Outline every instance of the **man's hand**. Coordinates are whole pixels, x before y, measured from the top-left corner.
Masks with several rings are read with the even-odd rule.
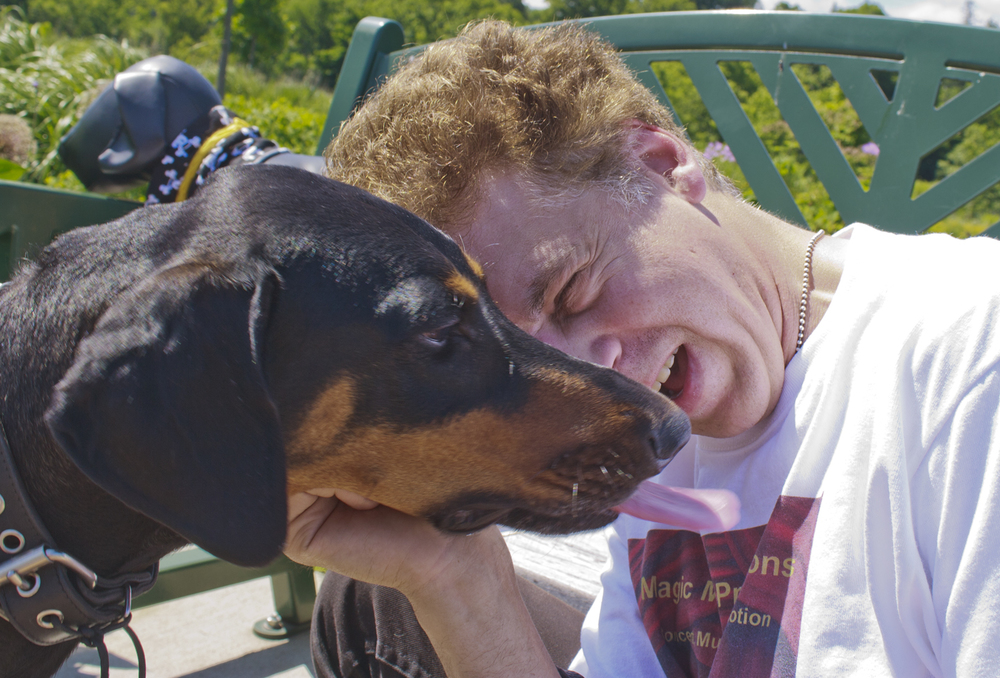
[[[450,576],[442,571],[480,555],[480,541],[502,541],[498,536],[482,533],[468,536],[443,534],[425,521],[396,511],[353,493],[342,490],[315,490],[293,496],[289,501],[289,523],[285,552],[292,559],[303,564],[328,568],[355,579],[398,589],[409,597],[438,577]],[[494,553],[489,546],[483,545],[488,553]]]
[[[285,553],[292,559],[307,565],[324,567],[361,581],[397,588],[409,598],[419,621],[435,648],[449,677],[505,678],[515,674],[526,678],[558,675],[520,597],[510,556],[499,530],[494,526],[470,535],[445,535],[425,521],[377,504],[359,495],[339,490],[316,490],[289,498],[289,524]]]

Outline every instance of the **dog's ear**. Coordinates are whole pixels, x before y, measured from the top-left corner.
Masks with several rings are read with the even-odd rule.
[[[123,502],[221,558],[245,566],[263,565],[279,554],[286,534],[286,496],[284,452],[277,413],[267,390],[261,364],[262,341],[277,274],[263,271],[256,280],[222,280],[200,265],[169,269],[119,298],[101,317],[93,330],[78,346],[75,362],[58,385],[46,419],[56,440],[91,480]]]

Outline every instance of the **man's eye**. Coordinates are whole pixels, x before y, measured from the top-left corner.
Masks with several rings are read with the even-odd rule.
[[[570,278],[557,295],[554,301],[554,315],[558,318],[563,318],[568,317],[585,310],[585,282],[582,270],[578,271]]]

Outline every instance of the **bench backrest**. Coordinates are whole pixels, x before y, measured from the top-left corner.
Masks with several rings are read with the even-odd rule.
[[[81,193],[49,188],[33,184],[0,180],[0,280],[8,279],[19,262],[47,244],[56,236],[73,228],[111,221],[142,205],[138,202],[112,198],[90,193]]]
[[[988,149],[928,190],[915,196],[915,180],[921,160],[1000,104],[1000,30],[856,15],[785,12],[710,11],[617,16],[586,19],[585,23],[616,46],[644,84],[670,106],[670,101],[652,67],[656,62],[681,62],[762,207],[802,225],[806,221],[758,134],[720,68],[720,62],[734,61],[751,63],[846,224],[858,220],[895,232],[920,233],[997,183],[1000,178],[1000,147]],[[403,29],[390,19],[366,18],[359,24],[345,59],[319,149],[323,149],[344,119],[394,68],[423,48],[403,49]],[[868,187],[862,185],[792,68],[798,63],[825,66],[835,78],[880,152]],[[965,90],[943,103],[940,93],[950,80]],[[986,234],[1000,236],[1000,222],[989,228]],[[895,82],[892,89],[878,82]]]

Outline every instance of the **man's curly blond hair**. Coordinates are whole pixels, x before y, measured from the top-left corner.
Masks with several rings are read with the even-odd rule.
[[[634,120],[657,126],[687,139],[668,111],[635,77],[610,45],[577,24],[564,24],[536,29],[515,28],[504,22],[490,20],[468,25],[457,38],[432,45],[396,73],[347,121],[325,152],[330,177],[361,187],[404,207],[442,228],[460,224],[471,216],[477,201],[477,182],[485,176],[502,173],[517,177],[532,199],[551,204],[580,194],[585,189],[598,184],[625,205],[646,199],[648,182],[629,147]],[[710,188],[729,191],[727,181],[699,154]]]

